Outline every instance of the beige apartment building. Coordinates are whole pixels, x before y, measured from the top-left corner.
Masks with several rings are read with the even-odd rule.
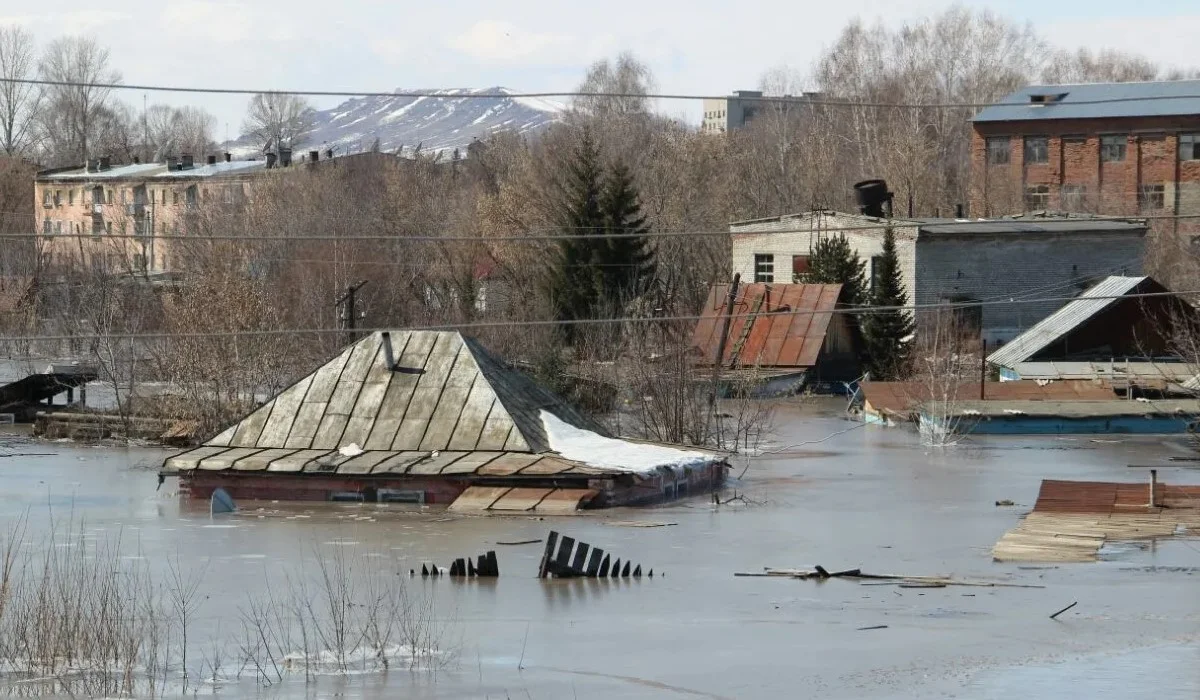
[[[43,254],[50,265],[77,262],[111,271],[160,272],[175,268],[169,237],[187,231],[188,218],[213,205],[236,205],[246,201],[253,178],[275,163],[267,160],[234,160],[227,155],[222,161],[212,156],[199,165],[186,155],[159,163],[140,163],[112,166],[107,158],[94,159],[85,166],[42,171],[35,180],[35,216],[39,222]]]

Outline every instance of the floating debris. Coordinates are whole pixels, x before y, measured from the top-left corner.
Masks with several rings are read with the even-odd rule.
[[[539,567],[538,578],[546,578],[552,576],[556,578],[641,578],[643,568],[626,559],[623,566],[620,557],[611,562],[611,556],[602,549],[583,542],[577,542],[574,538],[551,531],[546,539],[546,548]],[[650,569],[647,575],[652,579],[655,573]]]

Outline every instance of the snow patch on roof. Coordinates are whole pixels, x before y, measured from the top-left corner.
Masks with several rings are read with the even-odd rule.
[[[602,436],[594,432],[570,425],[551,413],[541,409],[540,416],[551,449],[567,459],[584,463],[592,467],[621,470],[636,473],[651,473],[660,468],[679,469],[685,467],[699,467],[716,461],[712,454],[651,444],[638,443]]]

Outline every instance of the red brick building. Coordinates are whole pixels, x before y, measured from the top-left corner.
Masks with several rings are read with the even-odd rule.
[[[1027,87],[984,109],[973,119],[971,216],[990,216],[1042,209],[1120,215],[1200,214],[1200,81],[1157,82]]]

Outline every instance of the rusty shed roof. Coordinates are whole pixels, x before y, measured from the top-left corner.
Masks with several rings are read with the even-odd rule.
[[[810,367],[816,365],[841,289],[841,284],[775,284],[753,283],[739,286],[733,308],[729,334],[722,360],[723,366],[740,367]],[[692,344],[704,364],[712,364],[719,344],[728,305],[729,285],[715,285],[711,290],[694,332]]]
[[[1091,381],[1070,380],[1041,383],[1034,381],[989,382],[985,384],[985,399],[995,401],[1042,400],[1112,400],[1115,396],[1113,390]],[[874,409],[884,413],[903,414],[913,412],[919,404],[932,399],[933,387],[918,381],[894,382],[868,381],[859,384],[865,400]],[[979,398],[980,382],[963,382],[952,388],[954,400],[974,400]],[[945,387],[938,386],[939,392]]]

